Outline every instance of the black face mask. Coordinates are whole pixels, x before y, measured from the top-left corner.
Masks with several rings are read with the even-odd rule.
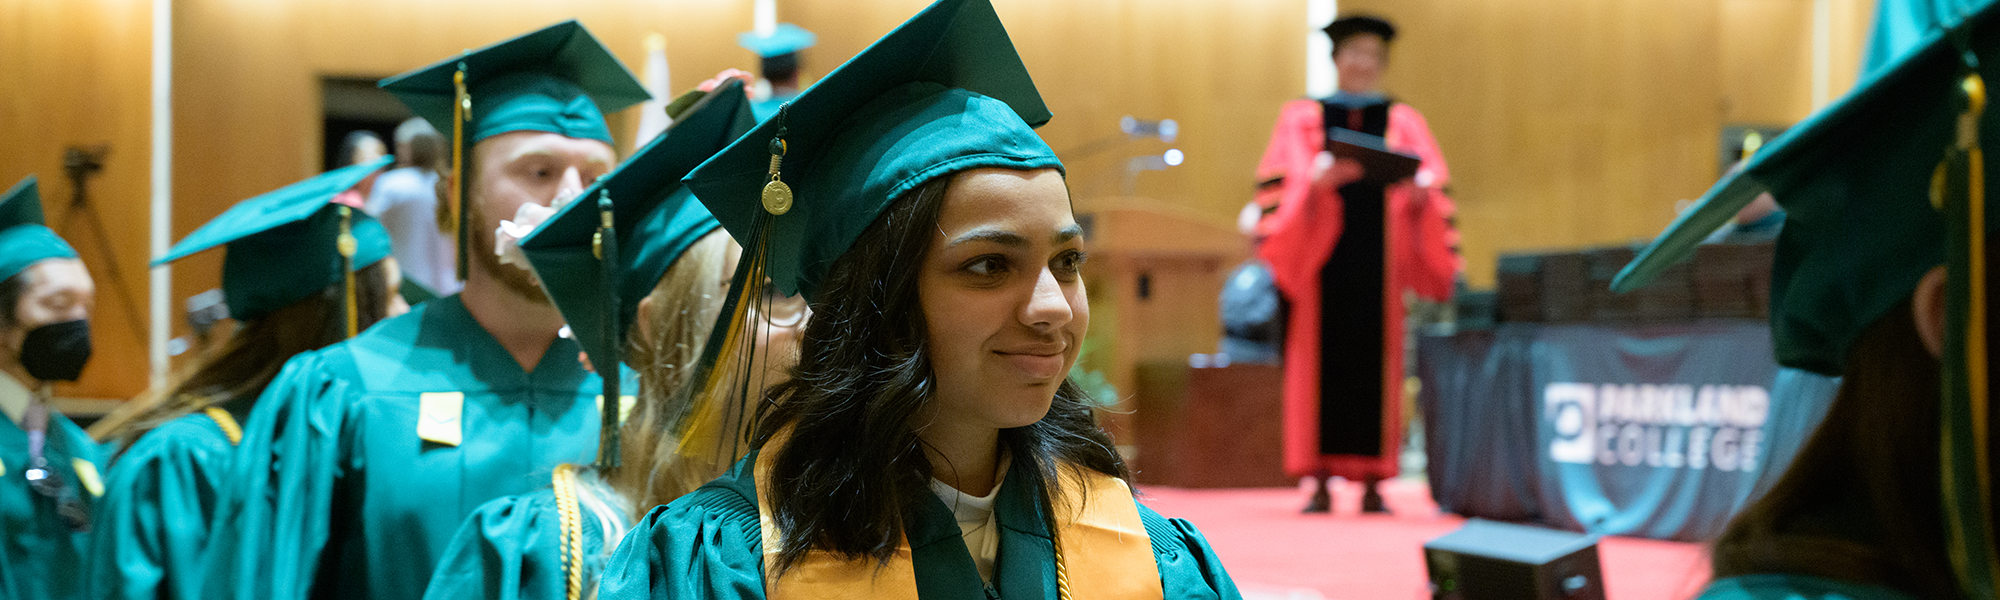
[[[44,325],[28,331],[24,338],[20,356],[21,363],[31,377],[43,381],[76,381],[93,353],[88,319],[80,319]]]

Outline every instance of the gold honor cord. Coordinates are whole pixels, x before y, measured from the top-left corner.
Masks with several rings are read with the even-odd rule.
[[[1053,531],[1052,535],[1057,539],[1052,539],[1053,555],[1056,567],[1058,600],[1071,600],[1072,596],[1068,571],[1060,540],[1061,534]]]
[[[243,435],[240,425],[232,415],[222,408],[211,406],[204,409],[204,414],[210,418],[223,432],[232,446],[240,445]]]
[[[560,519],[559,552],[567,578],[567,600],[581,600],[583,568],[582,553],[582,529],[578,497],[579,487],[574,465],[564,463],[555,468],[552,477],[552,485]]]
[[[1965,52],[1967,72],[1960,84],[1968,105],[1958,119],[1955,144],[1933,174],[1932,204],[1943,213],[1947,226],[1948,313],[1947,330],[1959,333],[1947,344],[1946,359],[1959,361],[1946,366],[1941,431],[1942,499],[1948,523],[1949,554],[1961,587],[1970,597],[1991,597],[1995,572],[2000,572],[1989,533],[1992,524],[1989,419],[1990,383],[1988,377],[1986,243],[1983,158],[1978,136],[1987,94],[1971,53]]]
[[[455,91],[453,103],[453,129],[451,170],[452,180],[446,201],[445,220],[440,226],[454,232],[456,239],[456,271],[460,281],[465,278],[468,265],[466,228],[463,223],[466,182],[464,174],[464,165],[466,150],[465,128],[472,118],[471,100],[465,83],[467,67],[461,60],[453,77]]]
[[[337,248],[341,258],[343,277],[343,291],[346,337],[354,337],[359,331],[357,296],[355,277],[355,257],[358,251],[358,242],[352,232],[352,208],[341,204],[338,209],[340,220],[340,230],[337,242]]]

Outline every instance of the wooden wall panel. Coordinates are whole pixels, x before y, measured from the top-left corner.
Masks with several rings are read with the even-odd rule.
[[[1794,0],[1722,0],[1719,45],[1721,61],[1719,78],[1723,92],[1723,118],[1725,122],[1783,125],[1796,121],[1811,111],[1813,98],[1813,50],[1814,2]]]
[[[1876,0],[1828,0],[1830,7],[1829,31],[1830,35],[1829,62],[1832,67],[1830,75],[1830,89],[1833,98],[1837,98],[1858,83],[1859,69],[1873,22],[1876,8]]]
[[[1714,140],[1721,121],[1716,3],[1555,0],[1463,0],[1387,1],[1347,0],[1341,10],[1378,13],[1396,21],[1401,29],[1386,82],[1387,90],[1425,113],[1451,167],[1471,284],[1490,287],[1495,255],[1504,250],[1606,243],[1650,237],[1672,217],[1673,200],[1698,193],[1714,180]]]
[[[0,95],[0,189],[30,175],[37,174],[49,224],[75,246],[95,278],[98,291],[92,318],[95,353],[80,382],[55,388],[59,396],[104,398],[123,397],[140,391],[147,383],[146,331],[150,117],[151,2],[146,0],[0,0]],[[101,145],[110,148],[102,171],[89,180],[89,190],[107,234],[101,238],[85,219],[69,217],[73,189],[62,168],[66,147]],[[114,265],[121,272],[129,293],[121,300],[109,277]]]
[[[1787,124],[1803,119],[1814,109],[1814,26],[1819,3],[1812,0],[1720,0],[1720,81],[1723,88],[1725,121],[1740,123]],[[1826,0],[1828,100],[1834,99],[1854,85],[1874,10],[1873,0]]]

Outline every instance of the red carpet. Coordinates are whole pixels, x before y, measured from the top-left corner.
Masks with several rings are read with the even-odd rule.
[[[1250,600],[1374,599],[1413,600],[1428,598],[1428,584],[1421,549],[1423,542],[1459,527],[1465,519],[1439,512],[1422,481],[1398,480],[1382,484],[1392,516],[1358,515],[1360,483],[1345,483],[1335,488],[1335,514],[1306,516],[1299,513],[1308,495],[1298,489],[1250,489],[1202,490],[1154,487],[1142,488],[1142,500],[1165,516],[1189,519],[1201,529]],[[1697,594],[1708,577],[1706,554],[1699,544],[1608,537],[1599,546],[1609,600],[1683,600]]]

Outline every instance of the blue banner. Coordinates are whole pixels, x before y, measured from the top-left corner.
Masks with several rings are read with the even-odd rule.
[[[1720,532],[1730,516],[1774,481],[1822,418],[1838,381],[1774,365],[1767,325],[1757,320],[1638,326],[1505,324],[1493,331],[1422,340],[1419,362],[1433,492],[1442,508],[1467,516],[1534,521],[1571,530],[1675,540],[1705,540]]]

